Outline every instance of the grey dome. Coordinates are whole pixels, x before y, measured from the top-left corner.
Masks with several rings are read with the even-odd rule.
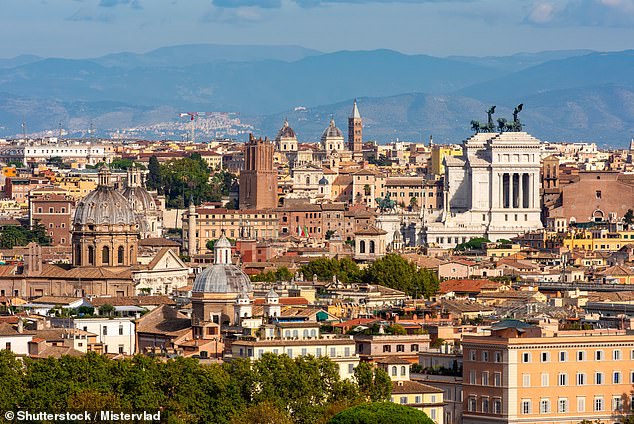
[[[251,292],[253,291],[250,279],[240,268],[234,265],[211,265],[201,272],[196,278],[194,282],[192,292],[195,293],[234,293],[238,294],[244,292]]]
[[[329,183],[328,179],[326,177],[322,177],[319,181],[319,185],[328,185]]]
[[[110,186],[100,185],[79,202],[76,209],[73,221],[73,225],[85,225],[89,224],[102,225],[111,225],[115,224],[130,225],[137,225],[138,223],[134,212],[123,195]]]
[[[280,140],[283,138],[291,139],[295,139],[296,138],[296,134],[293,129],[289,126],[287,119],[284,123],[283,127],[279,130],[276,140]]]
[[[138,186],[134,187],[126,187],[121,193],[127,200],[129,204],[135,213],[143,213],[149,211],[157,210],[157,206],[153,198],[150,194],[145,188]]]
[[[321,140],[324,141],[331,138],[343,138],[343,134],[341,130],[340,129],[336,127],[334,119],[331,119],[329,126],[326,128],[321,137]]]

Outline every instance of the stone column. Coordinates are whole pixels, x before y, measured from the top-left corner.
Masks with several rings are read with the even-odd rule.
[[[509,173],[509,208],[512,209],[513,209],[513,194],[514,196],[513,189],[513,176],[516,175],[510,172]]]
[[[524,197],[523,188],[523,173],[519,173],[518,176],[518,208],[523,208],[523,195]]]
[[[495,207],[502,208],[504,207],[504,190],[503,181],[504,183],[503,173],[499,173],[501,174],[498,174],[498,180],[499,188],[498,193],[499,191],[499,196],[498,201]]]

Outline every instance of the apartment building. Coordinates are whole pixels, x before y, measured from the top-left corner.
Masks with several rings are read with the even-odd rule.
[[[623,422],[620,418],[630,410],[633,398],[632,385],[634,381],[634,336],[622,330],[561,331],[550,330],[513,320],[506,320],[494,325],[490,336],[463,336],[463,424],[508,423],[577,424],[583,420],[600,420],[603,424]]]

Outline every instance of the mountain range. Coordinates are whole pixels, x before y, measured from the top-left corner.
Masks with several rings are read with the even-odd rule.
[[[22,134],[24,121],[29,132],[54,129],[60,125],[71,131],[85,130],[91,123],[99,129],[136,127],[164,121],[177,121],[179,111],[216,111],[239,112],[242,121],[255,125],[258,135],[274,136],[286,117],[303,141],[316,141],[332,116],[344,131],[353,99],[357,97],[364,120],[364,138],[385,142],[397,139],[426,140],[431,134],[440,142],[458,142],[470,134],[469,123],[472,119],[484,121],[486,109],[496,103],[496,116],[509,118],[515,105],[525,103],[521,117],[527,131],[544,140],[595,141],[603,145],[626,146],[634,132],[634,51],[598,52],[583,50],[526,53],[500,57],[435,57],[424,55],[407,55],[391,50],[320,52],[296,46],[233,46],[203,44],[165,47],[146,53],[118,53],[96,58],[76,59],[48,58],[26,55],[0,60],[0,135]]]

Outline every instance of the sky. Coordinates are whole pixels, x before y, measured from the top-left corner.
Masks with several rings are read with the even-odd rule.
[[[48,57],[87,58],[121,51],[142,52],[170,45],[201,43],[230,44],[293,44],[328,52],[340,50],[365,50],[388,48],[407,53],[420,53],[438,56],[463,55],[483,56],[566,49],[589,49],[603,51],[634,49],[634,0],[18,0],[0,0],[0,57],[5,58],[28,53]]]

